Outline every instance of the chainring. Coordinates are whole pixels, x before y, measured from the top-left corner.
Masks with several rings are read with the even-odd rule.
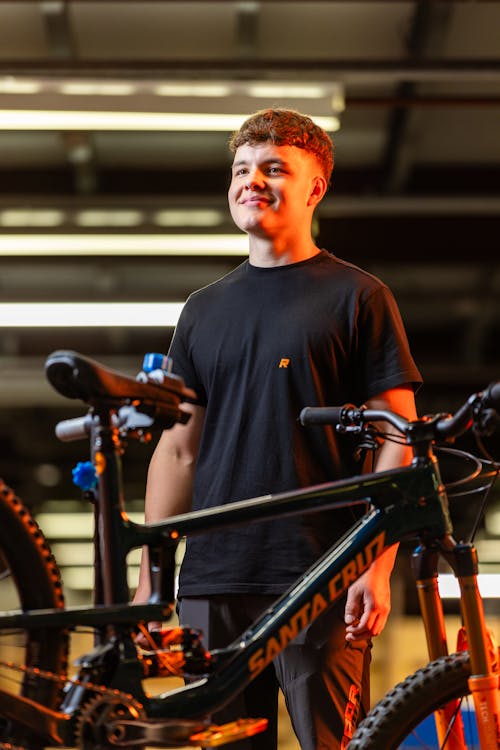
[[[83,708],[77,722],[76,733],[77,747],[81,750],[110,750],[115,744],[114,740],[120,739],[109,732],[108,725],[118,719],[146,719],[146,715],[141,704],[130,696],[117,692],[116,695],[107,694],[99,695],[91,699]],[[131,750],[142,750],[146,746],[142,743],[131,746]]]

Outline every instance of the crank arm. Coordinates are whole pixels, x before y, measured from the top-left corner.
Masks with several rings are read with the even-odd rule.
[[[207,728],[207,723],[202,721],[169,719],[144,721],[136,718],[136,720],[120,720],[111,722],[106,728],[110,747],[123,748],[134,748],[139,744],[146,744],[150,746],[165,747],[188,747],[190,736]]]
[[[220,725],[216,725],[193,721],[166,720],[142,721],[138,720],[113,722],[109,729],[108,736],[111,747],[121,748],[134,747],[139,743],[145,743],[150,746],[163,747],[215,747],[246,738],[266,730],[268,723],[267,719],[259,719],[247,718]]]
[[[64,745],[66,737],[61,736],[61,730],[69,726],[71,715],[51,710],[28,698],[6,692],[0,688],[0,712],[2,716],[11,720],[16,724],[20,724],[29,729],[41,738],[48,739],[59,745]]]

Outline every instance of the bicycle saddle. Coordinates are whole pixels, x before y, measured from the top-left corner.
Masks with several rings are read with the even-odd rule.
[[[47,378],[56,391],[67,398],[80,399],[87,403],[94,405],[98,403],[113,402],[124,404],[135,402],[163,407],[176,408],[182,400],[196,398],[195,392],[185,386],[181,377],[166,373],[162,384],[150,381],[140,382],[134,378],[120,373],[109,368],[92,359],[70,350],[59,350],[49,355],[44,366]]]

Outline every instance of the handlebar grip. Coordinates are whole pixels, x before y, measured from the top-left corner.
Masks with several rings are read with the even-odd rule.
[[[300,422],[303,426],[312,425],[335,425],[340,423],[342,418],[343,413],[347,407],[345,405],[340,407],[306,407],[301,410],[299,417]]]
[[[55,435],[63,442],[69,442],[83,439],[89,435],[92,421],[91,415],[87,414],[86,416],[60,421],[55,428]]]
[[[500,413],[500,381],[490,383],[483,395],[483,402],[485,406],[494,408],[498,412]]]

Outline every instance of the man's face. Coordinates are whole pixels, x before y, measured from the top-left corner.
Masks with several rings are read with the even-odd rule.
[[[305,221],[310,224],[313,210],[318,201],[310,199],[321,176],[320,167],[315,157],[302,149],[292,146],[277,146],[269,143],[254,145],[245,144],[239,147],[235,154],[232,169],[232,178],[228,193],[230,211],[235,224],[242,230],[250,234],[271,239],[285,233],[291,232]]]

